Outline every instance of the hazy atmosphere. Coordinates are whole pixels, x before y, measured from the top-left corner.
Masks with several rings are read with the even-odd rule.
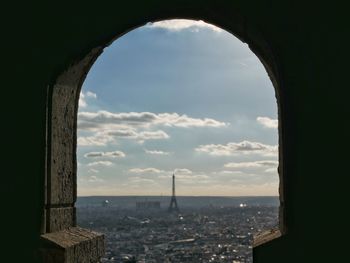
[[[221,196],[249,196],[278,195],[278,158],[277,105],[273,86],[262,64],[246,45],[231,34],[214,26],[201,21],[181,20],[168,20],[149,24],[132,31],[116,40],[112,45],[105,49],[90,71],[83,85],[79,101],[77,158],[78,162],[78,196],[99,195],[171,195],[171,177],[174,171],[176,177],[176,195]]]

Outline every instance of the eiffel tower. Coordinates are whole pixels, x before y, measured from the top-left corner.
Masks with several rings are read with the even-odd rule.
[[[177,205],[177,202],[175,194],[175,176],[173,173],[172,180],[172,195],[170,203],[168,210],[170,212],[179,212],[179,209]]]

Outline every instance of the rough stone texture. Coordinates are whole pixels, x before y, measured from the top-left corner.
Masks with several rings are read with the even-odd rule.
[[[67,228],[74,226],[75,222],[75,208],[73,207],[69,207],[65,208],[51,208],[47,209],[48,219],[47,226],[47,232],[51,233],[52,232],[60,231]]]
[[[56,82],[52,88],[51,106],[48,111],[49,125],[48,133],[52,133],[48,137],[48,141],[50,156],[47,160],[49,169],[47,176],[47,191],[46,202],[50,205],[61,205],[74,204],[76,197],[76,130],[77,112],[79,96],[82,83],[85,78],[88,71],[98,55],[102,52],[102,48],[95,48],[83,59],[70,67],[57,78]]]
[[[78,100],[82,83],[85,78],[88,71],[98,55],[102,52],[102,48],[95,48],[83,59],[70,67],[58,77],[52,88],[50,88],[47,113],[48,123],[47,129],[46,162],[47,167],[45,181],[45,207],[43,215],[43,222],[41,226],[42,239],[44,244],[42,247],[42,254],[44,262],[97,262],[104,252],[104,244],[102,235],[94,232],[75,227],[76,221],[74,204],[76,200],[76,144]]]
[[[77,227],[73,227],[58,232],[45,234],[41,236],[43,244],[43,248],[41,252],[43,262],[48,263],[86,263],[99,262],[100,258],[104,255],[104,236],[99,233]]]
[[[74,195],[75,157],[74,123],[75,103],[77,92],[76,88],[72,86],[55,84],[52,100],[52,117],[51,140],[51,171],[49,181],[49,193],[48,200],[50,204],[72,204],[74,201]]]
[[[256,247],[272,240],[282,236],[282,234],[280,230],[278,229],[270,229],[272,230],[265,231],[255,236],[254,237],[253,243],[253,247]]]
[[[279,181],[279,199],[280,203],[279,210],[279,230],[282,236],[283,235],[287,233],[286,217],[285,212],[286,214],[285,199],[285,191],[286,187],[284,178],[285,176],[286,171],[283,171],[283,157],[282,150],[283,150],[281,137],[279,140],[279,165],[278,169]],[[281,127],[279,127],[279,134],[281,134]],[[279,121],[280,123],[281,119],[279,116]]]

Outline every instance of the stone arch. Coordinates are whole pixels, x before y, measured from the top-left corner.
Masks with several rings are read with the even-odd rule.
[[[61,73],[52,84],[48,86],[47,109],[46,163],[44,216],[42,225],[43,255],[45,262],[74,262],[79,257],[79,262],[97,262],[104,252],[103,241],[103,235],[83,229],[76,226],[75,208],[77,180],[76,154],[77,122],[78,103],[81,86],[92,65],[105,48],[122,35],[150,21],[157,21],[176,18],[191,19],[195,20],[199,19],[217,26],[231,33],[247,44],[263,64],[274,86],[278,106],[279,136],[279,174],[280,184],[279,188],[280,200],[280,231],[266,233],[255,239],[254,247],[286,233],[285,216],[285,174],[283,158],[283,130],[284,124],[282,116],[283,110],[281,103],[281,99],[283,91],[283,83],[276,57],[266,38],[253,27],[249,23],[244,17],[238,15],[218,16],[206,10],[201,14],[187,10],[182,10],[175,15],[171,14],[146,18],[131,25],[124,25],[122,30],[116,32],[114,36],[93,48],[82,58],[78,58]]]

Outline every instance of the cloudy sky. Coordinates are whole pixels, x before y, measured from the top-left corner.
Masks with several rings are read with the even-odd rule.
[[[180,20],[168,20],[155,23],[151,23],[132,31],[118,39],[109,47],[104,52],[95,63],[84,82],[79,102],[78,123],[78,195],[171,195],[171,176],[175,171],[176,179],[177,195],[240,196],[245,195],[278,195],[277,154],[278,143],[277,120],[277,106],[273,87],[262,64],[246,45],[229,33],[218,28],[200,21]]]

